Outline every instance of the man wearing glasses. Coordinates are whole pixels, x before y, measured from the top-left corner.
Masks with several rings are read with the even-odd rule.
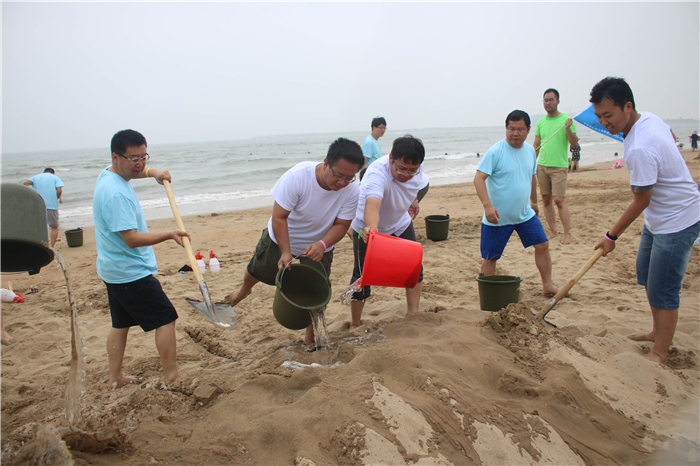
[[[155,330],[155,342],[160,358],[166,383],[181,383],[186,379],[178,373],[176,361],[176,346],[175,321],[178,317],[177,312],[165,294],[158,280],[153,276],[158,271],[156,259],[152,246],[171,239],[183,247],[182,236],[190,237],[188,232],[180,230],[149,232],[137,197],[130,181],[136,178],[155,178],[160,185],[165,180],[172,181],[169,172],[145,167],[148,158],[146,137],[133,130],[123,130],[114,135],[111,142],[112,165],[101,172],[96,183],[93,201],[93,212],[97,253],[97,271],[107,288],[112,325],[107,344],[109,367],[108,386],[113,389],[138,381],[134,378],[123,375],[122,367],[129,328],[138,325],[146,332]]]
[[[543,101],[547,116],[538,120],[536,124],[534,146],[539,156],[537,171],[537,175],[543,200],[545,216],[552,238],[557,236],[556,215],[553,203],[557,206],[564,233],[561,244],[569,244],[571,239],[569,209],[565,199],[568,168],[568,146],[579,147],[579,141],[573,121],[569,116],[558,111],[559,93],[556,89],[549,88],[544,92]]]
[[[517,231],[524,248],[533,246],[535,251],[535,263],[540,273],[543,285],[543,295],[554,295],[559,291],[552,282],[551,273],[552,267],[548,240],[537,214],[538,210],[537,203],[536,155],[533,147],[525,142],[530,129],[530,117],[525,111],[515,110],[506,117],[506,137],[492,146],[486,153],[481,160],[474,178],[474,185],[478,196],[484,207],[481,230],[481,247],[482,263],[481,272],[486,275],[495,275],[496,262],[501,256],[513,231]]]
[[[376,117],[372,120],[371,127],[371,134],[366,137],[362,147],[364,158],[364,165],[360,174],[360,181],[362,180],[368,167],[381,157],[381,148],[377,140],[385,134],[387,127],[386,120],[382,117]]]
[[[387,156],[382,157],[370,166],[362,183],[356,216],[352,222],[353,247],[355,259],[351,285],[361,276],[370,230],[414,241],[416,237],[412,221],[419,213],[418,192],[428,185],[428,177],[422,172],[422,166],[425,156],[425,150],[421,140],[410,135],[394,139],[391,153]],[[350,329],[359,328],[365,301],[371,294],[370,286],[365,286],[362,290],[353,294],[351,304],[351,320]],[[418,284],[414,288],[406,289],[407,305],[407,315],[418,313],[423,279],[422,266]],[[357,237],[361,231],[361,238]]]
[[[300,256],[300,262],[309,265],[330,276],[334,245],[345,235],[355,214],[358,200],[359,188],[355,176],[364,163],[362,150],[356,142],[343,138],[339,138],[330,145],[326,159],[322,162],[301,162],[286,172],[277,182],[271,191],[274,201],[272,215],[257,244],[255,252],[244,273],[243,285],[230,295],[230,303],[233,307],[250,294],[253,287],[259,282],[274,286],[278,270],[289,265],[295,256]],[[313,325],[306,328],[305,343],[314,343]]]

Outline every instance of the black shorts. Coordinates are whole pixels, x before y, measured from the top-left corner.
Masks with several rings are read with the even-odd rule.
[[[352,233],[353,240],[354,266],[353,272],[350,284],[353,284],[361,275],[361,270],[364,266],[364,262],[367,248],[367,244],[362,239],[358,238],[358,232],[353,230]],[[371,290],[370,286],[365,286],[363,289],[357,292],[352,295],[352,300],[362,301],[371,296]],[[416,236],[412,221],[405,231],[397,237],[408,240],[416,241]],[[421,263],[421,269],[418,282],[423,282],[423,267]]]
[[[128,328],[139,325],[146,333],[175,321],[178,317],[176,310],[164,292],[160,283],[154,276],[150,275],[133,282],[121,284],[111,284],[105,282],[107,289],[113,328],[118,329]]]

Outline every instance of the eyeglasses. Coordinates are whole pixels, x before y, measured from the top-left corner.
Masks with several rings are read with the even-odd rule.
[[[518,128],[508,127],[505,129],[509,132],[514,133],[527,133],[528,129],[529,128]]]
[[[348,183],[346,184],[350,184],[356,181],[356,177],[355,176],[351,177],[345,177],[337,175],[335,173],[331,166],[329,164],[329,169],[331,170],[333,177],[336,181],[342,181]]]
[[[419,174],[420,166],[416,168],[412,169],[410,169],[403,167],[399,167],[399,165],[394,162],[396,169],[397,174],[405,176],[409,176],[411,177],[415,176]]]
[[[133,164],[135,165],[139,163],[140,162],[144,164],[150,159],[150,155],[146,153],[143,157],[136,157],[128,158],[123,155],[119,153],[116,153],[120,156],[128,160]]]
[[[557,99],[553,98],[546,98],[548,99],[543,99],[543,102],[548,103],[552,103]]]
[[[378,128],[382,130],[386,130],[388,128],[385,126],[378,126]]]

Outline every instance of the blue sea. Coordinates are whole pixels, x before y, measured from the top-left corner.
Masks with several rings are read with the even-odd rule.
[[[322,161],[330,144],[338,137],[345,137],[362,144],[368,132],[339,132],[333,133],[268,136],[241,140],[171,144],[152,143],[147,149],[150,155],[149,166],[169,170],[173,179],[172,187],[181,215],[202,214],[267,206],[272,206],[273,200],[269,193],[277,179],[289,168],[302,161]],[[59,207],[62,229],[92,226],[92,199],[95,182],[100,172],[111,164],[109,145],[107,140],[103,148],[2,154],[2,183],[19,183],[49,167],[53,168],[64,183],[63,202]],[[499,127],[439,128],[396,130],[389,129],[379,141],[384,155],[389,154],[394,138],[409,134],[422,139],[426,150],[425,170],[432,186],[472,181],[480,158],[476,155],[485,153],[489,147],[505,136],[505,128]],[[622,157],[622,144],[577,124],[581,145],[581,166],[612,160]],[[168,218],[172,214],[164,187],[151,180],[132,180],[147,219]],[[681,142],[689,147],[687,136],[698,129],[698,120],[667,120]],[[534,127],[527,140],[531,145],[534,140]]]

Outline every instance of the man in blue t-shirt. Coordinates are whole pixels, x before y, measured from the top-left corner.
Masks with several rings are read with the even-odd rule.
[[[157,265],[152,246],[170,239],[183,246],[182,237],[189,236],[188,232],[180,230],[160,232],[149,232],[138,200],[130,181],[135,178],[155,178],[160,185],[165,180],[171,181],[169,171],[146,168],[146,163],[149,158],[146,139],[138,131],[124,130],[115,134],[111,141],[112,165],[101,172],[95,186],[93,202],[93,212],[97,253],[97,271],[107,288],[112,325],[107,344],[109,367],[109,387],[113,389],[137,381],[132,377],[124,376],[122,366],[129,328],[138,324],[146,333],[155,329],[155,341],[160,357],[166,383],[182,383],[185,379],[179,374],[176,363],[176,347],[175,320],[179,317],[158,281],[153,275],[157,273]]]
[[[496,261],[500,258],[513,231],[516,230],[524,247],[535,246],[535,263],[540,273],[543,285],[543,295],[555,295],[559,289],[552,283],[551,272],[552,267],[548,240],[538,216],[536,166],[536,155],[533,147],[525,142],[530,129],[530,117],[525,111],[515,110],[506,117],[506,137],[491,147],[482,158],[478,166],[474,181],[477,194],[485,209],[482,221],[481,235],[482,273],[486,275],[495,275]]]
[[[58,209],[58,202],[62,203],[62,188],[64,185],[61,179],[55,175],[54,169],[50,168],[46,168],[43,173],[26,180],[23,184],[27,186],[32,186],[42,197],[46,205],[47,213],[47,223],[50,228],[50,247],[54,247],[58,237],[59,218]]]
[[[387,129],[386,120],[382,117],[376,117],[372,120],[371,127],[371,134],[367,136],[363,144],[362,149],[365,160],[364,165],[360,172],[360,181],[361,181],[368,167],[375,161],[381,157],[381,147],[377,140],[384,135]]]

